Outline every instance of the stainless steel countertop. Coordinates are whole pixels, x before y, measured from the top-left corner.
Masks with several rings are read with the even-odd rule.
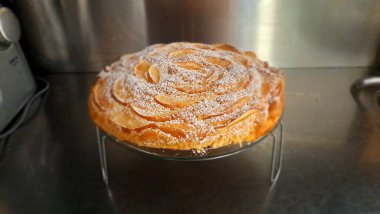
[[[349,92],[349,86],[357,79],[366,75],[367,69],[362,68],[319,69],[286,69],[286,108],[284,117],[285,129],[285,147],[283,171],[275,188],[270,189],[269,178],[269,164],[271,144],[263,142],[242,153],[222,159],[202,162],[176,162],[153,159],[122,148],[114,144],[108,144],[110,179],[110,187],[106,188],[101,177],[95,133],[95,129],[87,116],[86,103],[89,88],[95,77],[92,73],[54,74],[47,77],[52,86],[48,99],[35,117],[22,127],[10,138],[3,158],[0,162],[0,213],[184,213],[380,213],[380,130],[371,124],[365,115],[359,111]]]

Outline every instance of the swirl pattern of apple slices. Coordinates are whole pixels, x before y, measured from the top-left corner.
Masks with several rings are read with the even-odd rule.
[[[269,118],[266,112],[274,108],[280,108],[276,100],[281,94],[283,87],[282,78],[278,71],[268,67],[267,63],[258,60],[253,52],[242,52],[232,46],[223,44],[209,45],[193,43],[172,43],[174,44],[152,46],[136,54],[124,56],[101,73],[92,91],[90,98],[99,111],[101,116],[108,119],[114,125],[130,132],[137,131],[141,132],[141,139],[146,142],[165,141],[169,144],[189,141],[219,139],[231,132],[231,128],[243,123],[248,127]],[[246,132],[241,132],[241,137],[250,133],[250,128],[244,128]]]

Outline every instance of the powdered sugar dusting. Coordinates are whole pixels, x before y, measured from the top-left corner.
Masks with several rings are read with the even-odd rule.
[[[276,79],[270,76],[277,75],[278,71],[268,67],[261,61],[251,59],[247,56],[230,51],[218,49],[211,45],[201,45],[193,43],[173,43],[167,45],[159,44],[150,46],[138,53],[123,55],[119,60],[104,68],[97,77],[106,81],[101,93],[110,102],[120,103],[114,108],[130,108],[137,118],[144,120],[153,120],[158,126],[145,128],[143,133],[151,129],[177,142],[179,138],[183,142],[196,139],[200,143],[216,139],[217,135],[212,135],[208,133],[218,133],[217,129],[224,126],[257,105],[276,99],[262,93],[261,89],[264,82],[270,83],[273,91]],[[135,74],[136,67],[142,60],[151,67],[157,68],[159,72],[159,82],[152,82],[149,78],[150,74],[146,68],[144,79]],[[186,123],[189,127],[184,134],[179,130],[159,129],[171,124],[180,125]],[[208,61],[206,57],[212,57],[227,62],[228,66]],[[248,66],[235,59],[239,56],[249,61]],[[121,88],[115,88],[115,84],[118,80]],[[173,58],[170,54],[175,51],[179,51]],[[108,112],[111,116],[115,109],[109,109]],[[238,101],[246,97],[250,99],[244,99],[245,104]],[[189,50],[184,54],[180,54],[182,50]],[[173,100],[180,103],[170,103]],[[268,111],[266,104],[264,112]],[[122,90],[117,94],[115,90]],[[233,133],[238,135],[238,130]]]

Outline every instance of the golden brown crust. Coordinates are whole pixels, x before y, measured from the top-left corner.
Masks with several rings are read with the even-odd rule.
[[[210,45],[195,43],[173,43],[165,45],[153,45],[138,53],[122,56],[120,60],[105,68],[99,75],[91,91],[88,103],[90,116],[94,123],[102,130],[120,140],[147,147],[181,150],[200,149],[208,147],[215,148],[237,143],[254,141],[271,131],[277,123],[282,114],[284,105],[284,80],[281,72],[276,69],[269,67],[267,63],[258,60],[253,52],[242,52],[231,46],[222,44]]]

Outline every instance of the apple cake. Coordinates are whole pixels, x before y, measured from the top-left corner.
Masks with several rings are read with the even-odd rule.
[[[152,45],[137,53],[123,55],[119,60],[104,68],[99,74],[91,90],[88,102],[89,113],[92,120],[97,126],[106,133],[123,142],[146,147],[179,150],[201,150],[207,148],[215,148],[245,142],[252,142],[265,135],[275,127],[283,112],[284,100],[284,80],[282,72],[257,59],[255,53],[248,51],[244,52],[225,44],[207,44],[180,42],[178,43]]]

